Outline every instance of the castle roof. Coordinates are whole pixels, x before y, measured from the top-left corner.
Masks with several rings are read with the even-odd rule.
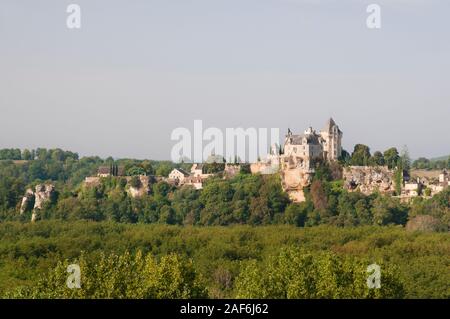
[[[305,138],[307,144],[318,144],[320,143],[318,135],[313,133],[314,134],[300,134],[288,136],[289,145],[290,144],[295,145],[302,145]]]
[[[330,117],[326,124],[325,123],[325,127],[322,130],[322,132],[330,132],[334,126],[338,127],[336,123],[335,122],[331,117]],[[339,127],[338,130],[340,133],[341,131],[339,129]]]

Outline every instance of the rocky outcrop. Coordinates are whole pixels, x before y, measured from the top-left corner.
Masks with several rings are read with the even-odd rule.
[[[128,191],[129,195],[133,198],[136,198],[141,197],[150,193],[150,185],[151,181],[149,176],[141,175],[139,176],[135,176],[127,178],[127,179],[129,186]]]
[[[284,191],[288,193],[289,197],[295,202],[301,202],[305,201],[304,190],[303,192],[304,187],[310,185],[311,179],[312,174],[310,172],[300,168],[293,168],[289,169],[283,169],[281,172],[282,187]]]
[[[44,203],[51,201],[55,193],[55,189],[54,185],[50,184],[37,184],[35,190],[35,199],[34,210],[38,209],[42,209]]]
[[[99,186],[101,182],[100,181],[101,178],[97,176],[90,176],[85,178],[85,185],[88,187],[92,187]]]
[[[20,214],[23,214],[24,212],[32,210],[32,214],[31,221],[33,222],[39,219],[39,212],[43,207],[44,203],[48,202],[53,200],[55,195],[55,186],[51,184],[37,184],[34,193],[32,189],[27,189],[26,193],[22,199],[20,210]]]
[[[35,197],[34,193],[32,189],[27,189],[25,194],[22,199],[20,209],[20,214],[24,214],[23,213],[31,210],[34,206]]]
[[[349,191],[359,191],[367,195],[371,194],[377,191],[383,193],[392,194],[395,190],[394,175],[394,171],[385,166],[351,166],[349,167],[345,167],[343,172],[344,188]]]
[[[302,159],[295,156],[284,156],[281,161],[281,168],[280,173],[283,191],[287,192],[292,201],[297,202],[301,202],[305,201],[304,190],[303,192],[304,187],[309,186],[311,182],[314,171],[308,167],[305,167]]]

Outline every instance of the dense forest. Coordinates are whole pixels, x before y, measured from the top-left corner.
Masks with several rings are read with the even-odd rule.
[[[399,226],[383,226],[339,227],[326,225],[302,228],[289,225],[251,226],[246,225],[201,227],[152,224],[132,224],[108,222],[76,221],[69,222],[53,220],[36,223],[5,222],[0,224],[0,295],[6,297],[141,298],[173,298],[196,297],[223,298],[227,297],[294,298],[450,298],[450,237],[447,233],[424,232],[408,232]],[[81,289],[67,289],[65,285],[68,263],[79,263],[82,270]],[[365,287],[366,267],[375,262],[381,266],[381,290]]]
[[[313,183],[305,189],[306,202],[292,203],[282,189],[279,175],[252,175],[245,169],[232,178],[222,178],[219,165],[206,166],[207,172],[219,172],[216,177],[208,178],[200,191],[188,186],[176,187],[162,181],[152,182],[149,195],[133,198],[126,193],[127,181],[122,176],[102,178],[99,185],[87,187],[83,182],[85,177],[95,175],[100,165],[123,165],[127,176],[150,175],[167,176],[174,167],[189,169],[189,164],[160,161],[90,157],[80,157],[75,153],[58,149],[18,150],[14,149],[0,150],[0,293],[3,297],[150,298],[228,297],[259,298],[417,298],[450,298],[450,264],[450,192],[448,188],[434,197],[426,199],[419,197],[408,203],[377,193],[370,195],[344,191],[337,169],[345,165],[397,165],[406,170],[417,164],[393,148],[371,155],[368,147],[358,144],[351,155],[347,154],[336,166],[318,161]],[[20,215],[19,208],[26,189],[46,181],[55,185],[56,195],[40,209],[37,223],[30,223],[30,210]],[[67,264],[77,262],[83,267],[83,289],[69,290],[65,286]],[[383,267],[383,289],[371,290],[365,285],[366,266],[375,262]]]

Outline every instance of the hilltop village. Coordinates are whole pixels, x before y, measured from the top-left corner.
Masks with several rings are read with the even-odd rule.
[[[294,134],[289,128],[285,137],[283,146],[273,145],[269,154],[263,159],[251,164],[233,163],[226,163],[223,157],[216,155],[212,155],[203,163],[193,163],[189,172],[182,168],[174,168],[167,177],[139,175],[140,187],[129,186],[130,195],[134,197],[142,195],[148,190],[148,184],[157,181],[163,181],[176,186],[191,186],[197,189],[202,189],[204,182],[212,176],[220,175],[224,178],[232,178],[244,168],[253,174],[280,174],[283,190],[288,193],[292,201],[301,202],[305,200],[303,189],[310,185],[315,172],[315,167],[318,162],[325,161],[332,165],[337,162],[343,155],[342,143],[343,132],[331,117],[319,132],[310,127],[305,130],[303,134]],[[395,168],[390,168],[385,165],[357,166],[349,165],[339,169],[337,178],[344,180],[343,187],[349,191],[359,191],[367,195],[376,192],[398,196],[404,200],[418,196],[432,196],[440,192],[450,184],[450,176],[445,169],[439,175],[437,180],[419,176],[408,176],[402,172],[401,193],[396,195],[395,176]],[[102,177],[115,176],[124,176],[129,182],[133,177],[125,176],[123,167],[106,166],[99,167],[97,176],[87,177],[85,181],[86,185],[97,185]],[[205,165],[215,164],[223,168],[214,173],[205,173]]]
[[[87,188],[100,185],[104,178],[120,178],[125,183],[128,195],[135,199],[150,193],[152,184],[163,181],[175,187],[192,187],[197,190],[201,190],[208,179],[214,176],[226,179],[233,178],[242,171],[251,174],[271,175],[275,174],[279,175],[283,191],[287,193],[292,202],[300,203],[305,201],[305,187],[310,186],[319,166],[325,163],[333,170],[334,179],[342,181],[342,188],[351,192],[360,192],[367,195],[377,192],[395,197],[405,202],[419,196],[429,198],[442,191],[450,185],[450,175],[445,169],[432,178],[418,174],[409,176],[408,172],[393,165],[360,165],[343,164],[344,157],[350,155],[342,149],[343,132],[331,117],[321,130],[317,131],[310,127],[301,134],[295,133],[288,129],[281,147],[276,144],[272,146],[269,154],[264,158],[254,163],[226,163],[223,157],[218,155],[212,155],[203,163],[195,163],[187,170],[180,167],[174,168],[167,176],[147,175],[140,172],[130,174],[126,174],[124,167],[114,164],[99,167],[96,175],[86,177],[83,184]],[[48,183],[43,183],[27,189],[21,201],[20,212],[32,211],[32,221],[36,220],[36,212],[41,209],[44,203],[51,200],[55,193],[55,185]]]

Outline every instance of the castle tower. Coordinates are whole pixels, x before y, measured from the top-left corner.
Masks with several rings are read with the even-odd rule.
[[[323,150],[325,153],[325,158],[330,161],[338,159],[341,155],[342,149],[342,145],[341,145],[343,133],[336,124],[331,117],[327,122],[325,126],[320,133],[323,139]]]

